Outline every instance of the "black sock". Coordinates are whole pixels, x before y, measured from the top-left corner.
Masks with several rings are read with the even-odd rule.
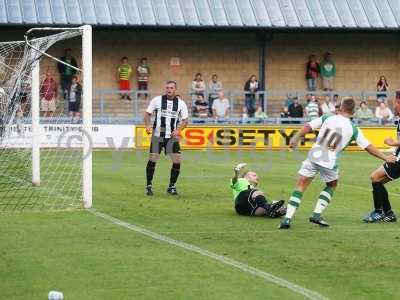
[[[386,212],[391,209],[390,202],[389,203],[388,193],[386,189],[382,183],[378,182],[374,182],[372,183],[373,191],[373,197],[375,210],[382,210],[382,209]]]
[[[146,169],[147,185],[151,185],[152,183],[154,173],[156,164],[155,162],[149,160],[147,164]]]
[[[382,185],[383,190],[382,195],[382,206],[384,213],[388,213],[386,212],[391,211],[391,205],[389,199],[388,193],[384,185]]]
[[[170,176],[170,181],[169,186],[174,186],[179,176],[180,172],[180,163],[174,163],[172,166]]]

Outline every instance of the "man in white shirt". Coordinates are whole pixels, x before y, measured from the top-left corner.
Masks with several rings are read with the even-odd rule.
[[[382,153],[367,140],[361,131],[349,118],[354,114],[355,104],[353,98],[343,98],[341,105],[339,115],[325,115],[309,122],[296,134],[290,142],[290,147],[294,148],[299,140],[307,134],[320,128],[316,142],[308,154],[308,158],[302,163],[295,191],[291,195],[287,208],[287,212],[280,225],[279,229],[289,229],[291,225],[291,221],[296,211],[300,204],[302,196],[315,176],[319,174],[326,186],[320,194],[312,216],[309,219],[310,222],[325,226],[330,225],[321,217],[322,213],[331,200],[338,181],[338,167],[337,162],[339,153],[343,151],[350,142],[354,140],[360,147],[372,155],[386,162],[393,162],[397,159],[393,156],[387,156]]]
[[[218,93],[218,98],[214,100],[213,104],[212,105],[213,117],[216,119],[223,119],[228,117],[229,111],[230,106],[229,101],[226,97],[225,99],[224,93],[225,92],[221,91],[219,92]]]
[[[159,158],[161,151],[164,149],[165,154],[171,156],[172,164],[169,186],[167,192],[172,195],[178,195],[175,185],[180,173],[181,157],[181,151],[178,138],[180,133],[188,124],[188,110],[185,102],[176,96],[176,92],[177,86],[175,81],[168,81],[166,84],[166,94],[152,99],[145,113],[144,118],[146,130],[147,134],[152,134],[150,150],[150,157],[146,169],[147,184],[146,187],[146,195],[153,196],[152,186],[152,182],[156,164]],[[153,126],[150,125],[151,117],[155,113]]]

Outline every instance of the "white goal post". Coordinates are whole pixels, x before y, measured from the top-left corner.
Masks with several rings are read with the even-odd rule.
[[[25,34],[25,41],[0,42],[0,212],[26,209],[67,210],[80,207],[87,208],[92,207],[92,54],[92,29],[89,24],[80,27],[60,28],[45,27],[29,29]],[[60,59],[54,56],[67,43],[74,46],[74,55],[80,53],[79,59],[71,56],[66,59]],[[57,79],[53,78],[53,70],[58,68],[60,73],[62,97],[59,93]],[[71,40],[78,37],[81,39],[81,46],[76,44],[77,40]],[[47,51],[55,44],[60,45],[53,51]],[[40,75],[47,75],[41,80]],[[41,73],[40,67],[44,67]]]
[[[40,50],[29,44],[28,35],[35,31],[61,31],[76,30],[79,28],[53,28],[49,27],[39,28],[33,28],[26,32],[25,40],[29,46],[56,61],[67,65],[72,68],[76,69],[82,73],[83,90],[82,97],[82,123],[83,127],[82,156],[82,190],[83,208],[92,208],[92,27],[88,25],[81,26],[82,32],[82,69],[76,68]],[[32,70],[32,98],[31,102],[32,116],[32,181],[33,186],[40,186],[40,120],[40,65],[38,60]]]

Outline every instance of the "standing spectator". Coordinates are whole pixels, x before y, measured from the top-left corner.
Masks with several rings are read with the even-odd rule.
[[[130,80],[132,72],[132,67],[128,63],[128,58],[125,56],[121,58],[121,64],[118,68],[117,70],[117,74],[119,82],[119,85],[121,100],[127,99],[125,100],[132,100],[129,94],[131,89],[130,84]]]
[[[362,101],[360,104],[360,107],[356,112],[354,116],[356,119],[363,120],[369,120],[374,118],[374,114],[373,113],[368,107],[366,101]]]
[[[72,119],[72,122],[77,122],[79,117],[80,117],[80,107],[82,95],[82,87],[80,83],[78,83],[78,81],[77,76],[73,76],[72,79],[71,84],[68,90],[67,91],[67,95],[69,110],[69,114]]]
[[[309,56],[309,59],[306,65],[306,74],[307,86],[309,91],[316,91],[317,87],[317,79],[320,72],[320,66],[316,59],[316,56],[312,54],[312,55]]]
[[[140,59],[140,62],[136,70],[137,76],[138,91],[145,91],[142,93],[138,93],[138,97],[141,97],[141,95],[144,95],[144,97],[147,101],[148,91],[148,85],[150,74],[151,76],[150,68],[147,63],[147,59],[148,58],[144,57]]]
[[[307,105],[305,109],[307,117],[308,117],[312,120],[318,118],[320,114],[320,111],[317,99],[316,99],[315,95],[312,95],[311,98],[310,102]]]
[[[219,92],[222,91],[222,84],[219,80],[218,82],[218,77],[215,73],[214,75],[213,73],[212,78],[208,85],[209,92],[209,96],[208,99],[210,111],[209,112],[210,115],[213,115],[213,110],[212,112],[213,106],[213,101],[219,97]]]
[[[289,111],[289,116],[292,118],[303,118],[303,114],[304,114],[302,105],[299,103],[299,99],[296,97],[295,99],[294,97],[294,102],[290,105],[288,109]]]
[[[206,91],[206,85],[203,79],[202,80],[202,75],[201,73],[197,73],[192,83],[192,100],[195,101],[196,101],[199,95],[202,95],[204,99],[205,89]]]
[[[216,119],[223,119],[227,118],[229,114],[229,110],[230,106],[229,101],[226,97],[225,99],[224,93],[223,91],[219,91],[218,94],[218,98],[216,98],[213,102],[212,106],[213,116]]]
[[[248,116],[250,117],[254,117],[255,110],[256,94],[259,88],[259,84],[257,80],[255,75],[251,75],[251,76],[246,82],[244,87],[245,95],[245,103],[247,111]]]
[[[78,71],[74,69],[60,62],[59,62],[57,66],[58,66],[58,70],[60,74],[61,86],[61,87],[63,94],[64,99],[66,99],[67,94],[67,90],[71,84],[72,78],[76,73]],[[72,51],[70,48],[66,48],[68,49],[65,49],[64,56],[60,57],[60,60],[74,67],[77,67],[77,63],[76,59],[71,55]]]
[[[45,79],[41,82],[40,90],[41,108],[44,114],[42,115],[45,117],[53,117],[56,110],[57,87],[57,83],[53,77],[53,76],[52,72],[48,71],[47,70]]]
[[[331,53],[327,52],[326,54],[325,52],[324,59],[321,61],[320,66],[320,73],[322,78],[323,88],[326,91],[332,91],[334,88],[334,79],[336,75],[336,69],[335,62],[333,61]]]
[[[386,93],[388,91],[389,87],[389,85],[385,77],[385,76],[381,75],[379,80],[377,84],[377,91],[380,92],[385,92],[385,93],[378,93],[377,96],[377,100],[380,102],[384,101],[387,99],[387,95]]]
[[[208,116],[208,112],[209,108],[208,105],[208,101],[206,100],[205,99],[203,95],[199,94],[197,99],[194,103],[195,107],[194,108],[194,114],[196,117],[207,118]]]
[[[380,102],[376,109],[375,114],[376,118],[377,118],[382,122],[386,122],[392,119],[393,119],[394,116],[391,110],[387,107],[385,102]]]

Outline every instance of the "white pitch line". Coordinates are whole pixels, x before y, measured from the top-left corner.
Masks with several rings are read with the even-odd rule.
[[[267,272],[255,268],[240,262],[201,248],[197,246],[173,239],[168,237],[151,231],[137,225],[131,224],[103,213],[99,212],[95,209],[90,209],[87,211],[96,216],[104,219],[112,223],[144,235],[151,238],[198,254],[199,254],[235,268],[252,275],[259,277],[277,285],[284,287],[311,300],[328,300],[330,299],[314,291],[308,289]]]

